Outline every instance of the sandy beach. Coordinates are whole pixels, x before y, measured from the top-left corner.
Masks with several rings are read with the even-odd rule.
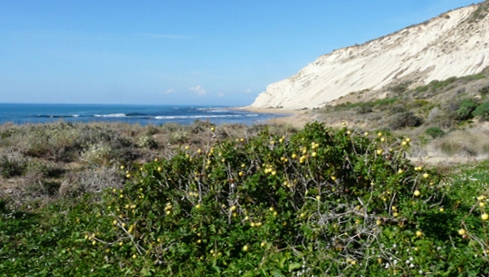
[[[282,114],[286,114],[291,116],[280,117],[271,119],[266,122],[269,124],[280,124],[289,125],[296,128],[302,128],[308,123],[315,120],[315,117],[310,110],[285,109],[263,108],[259,108],[247,106],[248,107],[238,107],[235,109],[242,110],[252,112],[263,113]]]

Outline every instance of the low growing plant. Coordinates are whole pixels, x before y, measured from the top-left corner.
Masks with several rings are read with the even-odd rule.
[[[484,121],[488,121],[489,119],[489,102],[484,102],[475,109],[472,114],[476,117],[480,117],[480,120]]]

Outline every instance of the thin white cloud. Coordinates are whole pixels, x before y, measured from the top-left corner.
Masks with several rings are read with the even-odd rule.
[[[175,89],[172,88],[167,90],[163,93],[167,94],[170,94],[175,92]]]
[[[245,93],[250,93],[253,91],[249,88],[245,90]]]
[[[189,89],[194,92],[198,94],[199,95],[206,95],[207,93],[207,91],[200,85],[196,85],[198,86],[190,87]]]
[[[225,96],[225,94],[221,92],[220,91],[217,95],[219,98],[220,96],[220,98]]]

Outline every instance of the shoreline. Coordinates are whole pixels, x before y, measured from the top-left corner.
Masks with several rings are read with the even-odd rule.
[[[286,115],[288,116],[279,117],[271,119],[266,120],[265,124],[289,125],[295,128],[303,128],[306,124],[315,120],[316,119],[314,115],[312,115],[310,110],[301,110],[287,109],[265,108],[259,108],[248,106],[243,107],[239,107],[233,108],[237,110],[242,110],[250,112],[276,114]]]

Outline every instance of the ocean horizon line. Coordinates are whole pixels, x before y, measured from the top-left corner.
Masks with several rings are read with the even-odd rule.
[[[34,123],[45,123],[58,121],[77,122],[119,122],[136,123],[145,125],[150,124],[161,124],[172,122],[183,124],[190,124],[197,120],[208,120],[215,124],[234,123],[240,123],[248,125],[265,122],[270,119],[285,116],[282,114],[275,114],[267,112],[251,111],[239,107],[215,105],[164,105],[116,104],[67,104],[53,103],[49,104],[27,103],[0,103],[0,124],[10,122],[15,124]]]

